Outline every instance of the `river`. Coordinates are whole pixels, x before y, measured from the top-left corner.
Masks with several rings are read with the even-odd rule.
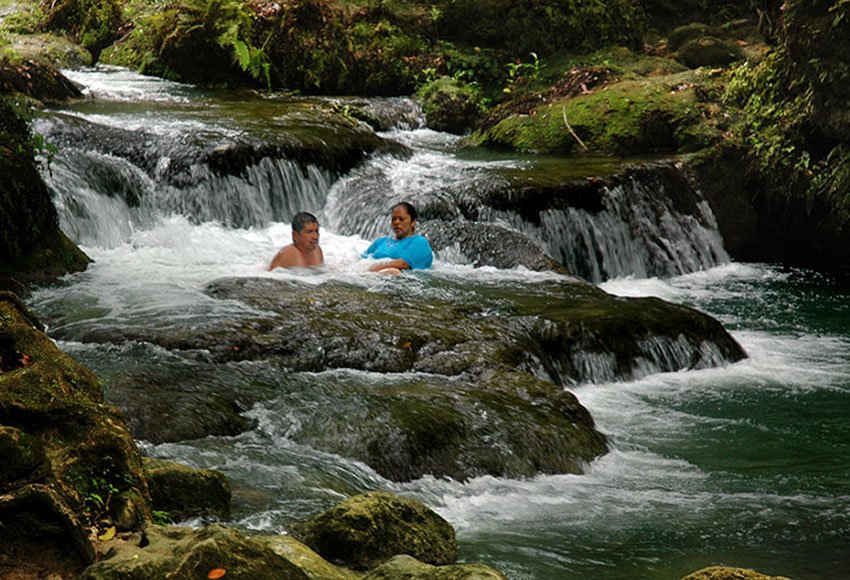
[[[689,244],[667,276],[652,270],[639,236],[623,241],[625,229],[613,221],[595,225],[600,254],[620,251],[614,272],[597,263],[586,274],[609,293],[626,296],[654,296],[697,308],[718,318],[747,351],[749,359],[720,368],[651,374],[630,382],[592,382],[570,387],[610,440],[612,452],[593,462],[582,475],[546,475],[523,480],[483,477],[464,482],[427,477],[403,484],[385,480],[364,464],[293,443],[288,435],[301,419],[289,413],[288,398],[321,381],[368,383],[390,380],[387,375],[347,369],[295,374],[254,361],[219,364],[193,359],[141,342],[92,343],[73,338],[99,327],[179,326],[188,328],[204,319],[230,317],[249,308],[237,302],[213,299],[202,291],[207,282],[226,276],[267,276],[318,285],[333,279],[376,289],[391,282],[366,272],[357,255],[388,225],[382,212],[401,194],[418,203],[481,180],[494,171],[516,170],[537,162],[532,159],[461,150],[457,138],[422,129],[412,121],[385,134],[413,149],[410,158],[378,157],[342,176],[314,167],[304,171],[285,161],[267,162],[246,180],[195,175],[202,186],[176,186],[117,156],[64,146],[45,172],[66,231],[95,260],[86,272],[69,276],[64,286],[36,291],[29,303],[61,338],[60,347],[100,374],[108,401],[127,397],[128,376],[170,381],[201,390],[221,385],[270,393],[244,411],[254,427],[240,434],[157,444],[139,441],[144,453],[225,472],[234,488],[232,524],[251,531],[282,532],[287,524],[364,490],[383,489],[423,500],[456,527],[463,560],[485,562],[514,579],[609,578],[676,578],[704,566],[723,563],[799,579],[846,579],[850,550],[850,285],[844,279],[767,264],[731,263],[716,232],[680,219]],[[68,73],[89,91],[86,101],[40,115],[35,128],[48,134],[57,119],[79,119],[152,134],[177,143],[187,135],[199,141],[234,138],[267,123],[276,102],[262,96],[216,94],[108,68]],[[401,282],[425,296],[452,297],[448,287],[455,281],[510,294],[560,276],[518,268],[474,267],[462,252],[444,251],[431,272]],[[287,219],[298,208],[317,213],[328,267],[311,275],[264,271],[275,250],[291,238]],[[508,214],[493,213],[488,219],[520,230]],[[568,252],[539,236],[551,253]]]

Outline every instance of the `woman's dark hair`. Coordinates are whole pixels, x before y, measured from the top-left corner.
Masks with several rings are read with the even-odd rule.
[[[410,215],[411,221],[415,221],[417,218],[417,212],[414,206],[408,202],[400,202],[392,207],[391,211],[399,207],[404,208],[406,212]]]
[[[295,215],[292,220],[292,230],[300,234],[306,225],[314,223],[318,224],[317,218],[313,215],[309,213],[305,212],[300,212]]]

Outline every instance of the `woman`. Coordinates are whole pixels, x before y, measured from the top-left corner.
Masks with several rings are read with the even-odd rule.
[[[430,268],[433,260],[433,254],[428,240],[422,236],[414,233],[417,217],[416,209],[409,202],[402,202],[392,207],[391,227],[394,235],[380,238],[374,241],[364,253],[362,257],[380,260],[368,268],[372,271],[388,274],[398,274],[401,270],[412,269],[425,269]]]

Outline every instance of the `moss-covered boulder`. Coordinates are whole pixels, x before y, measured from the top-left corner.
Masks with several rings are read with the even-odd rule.
[[[84,269],[90,261],[59,229],[57,215],[46,186],[39,173],[34,158],[34,149],[39,143],[38,137],[33,137],[21,114],[8,99],[0,99],[0,278],[14,278],[23,283],[37,283],[51,281],[66,273]]]
[[[618,154],[665,151],[695,151],[716,142],[720,135],[705,120],[706,105],[702,103],[705,93],[700,88],[708,79],[697,73],[681,73],[662,77],[625,80],[607,85],[602,89],[533,108],[528,113],[507,117],[494,126],[473,135],[473,142],[484,146],[531,152],[569,152],[586,150]]]
[[[694,572],[683,577],[682,580],[789,580],[787,577],[781,576],[766,575],[750,569],[722,566],[712,566]]]
[[[374,568],[397,554],[407,554],[423,562],[431,564],[451,564],[458,558],[458,548],[454,531],[450,524],[419,501],[401,497],[385,492],[370,492],[353,497],[306,521],[293,527],[293,531],[297,537],[329,561],[339,563],[356,570],[368,570]]]
[[[480,97],[471,86],[449,76],[443,76],[419,88],[416,95],[422,105],[428,127],[435,130],[458,134],[463,134],[471,130],[480,115]]]
[[[67,32],[92,55],[93,61],[97,62],[102,50],[119,37],[119,30],[124,20],[121,4],[115,0],[61,0],[56,2],[43,3],[44,17],[42,25],[45,30]]]
[[[147,457],[143,464],[149,487],[153,510],[166,512],[174,521],[196,517],[214,517],[227,520],[230,516],[231,491],[229,482],[224,475],[213,470],[193,468],[181,464]]]
[[[40,329],[34,316],[11,294],[0,293],[0,444],[3,449],[4,472],[0,484],[0,517],[4,523],[0,532],[0,572],[35,561],[41,545],[49,546],[51,567],[71,574],[94,560],[94,539],[89,533],[112,528],[129,530],[138,529],[151,519],[150,501],[138,451],[117,410],[104,403],[101,388],[95,376],[61,351]]]
[[[426,564],[406,555],[397,555],[364,575],[363,580],[390,580],[402,578],[409,580],[507,580],[505,575],[490,567],[482,564],[461,564],[438,566]]]
[[[703,66],[712,67],[726,67],[743,58],[743,51],[734,41],[718,38],[714,36],[706,35],[686,41],[677,51],[676,58],[691,69]]]
[[[303,571],[310,580],[359,580],[362,575],[347,568],[333,565],[307,546],[290,535],[265,536],[261,535],[252,538],[268,547],[277,554],[291,562]]]
[[[278,580],[282,578],[297,580],[309,580],[309,576],[292,563],[261,543],[233,529],[214,523],[200,530],[172,527],[150,526],[142,534],[111,539],[103,546],[105,553],[98,562],[86,568],[80,576],[81,580],[102,580],[118,578],[208,578],[213,570],[223,571],[227,578],[267,580]]]

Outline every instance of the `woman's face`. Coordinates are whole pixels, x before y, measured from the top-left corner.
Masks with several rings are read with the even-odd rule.
[[[391,221],[391,228],[397,240],[403,239],[413,234],[416,221],[411,219],[411,217],[404,207],[400,206],[393,209]]]

